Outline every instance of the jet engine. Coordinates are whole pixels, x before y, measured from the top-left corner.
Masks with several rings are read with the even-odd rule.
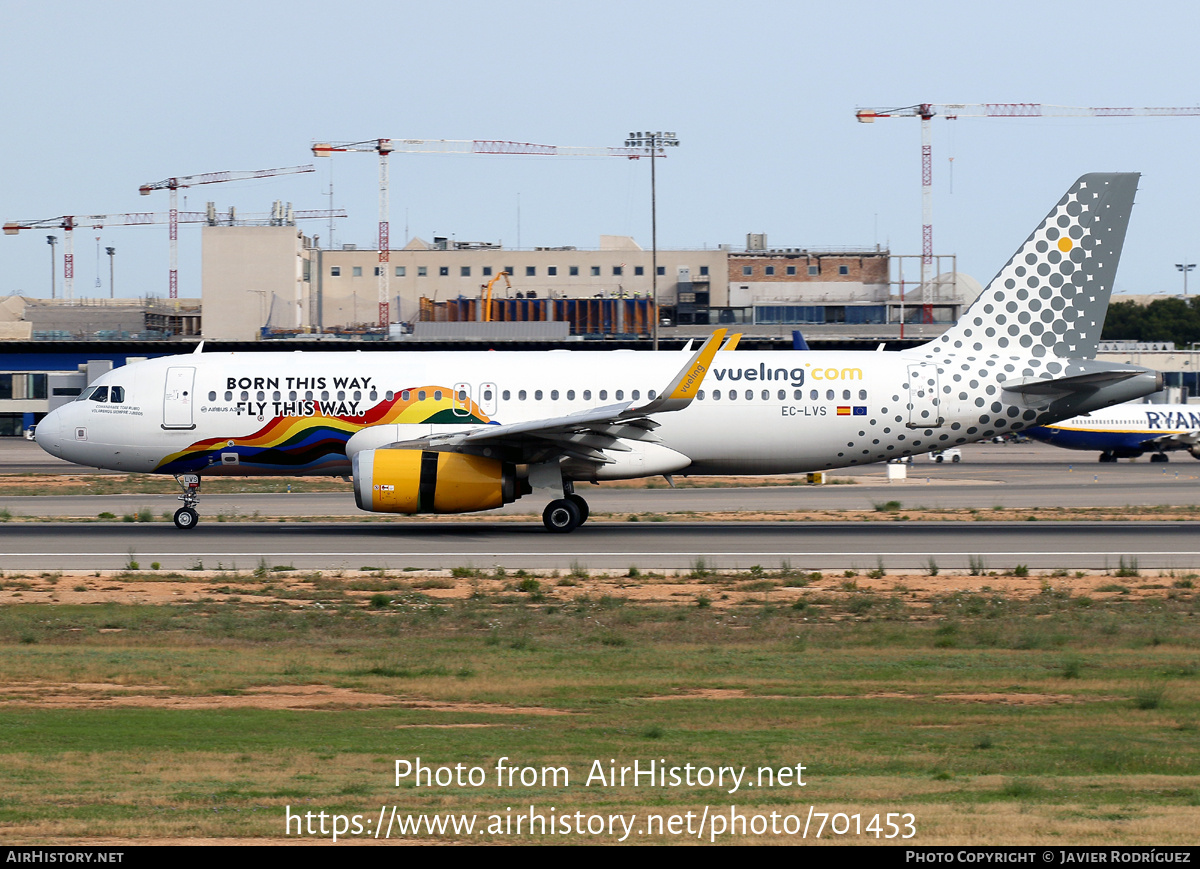
[[[364,511],[408,514],[423,513],[461,513],[492,509],[514,501],[518,496],[516,468],[513,464],[479,456],[457,453],[407,449],[377,449],[360,451],[353,458],[354,489],[357,506]]]

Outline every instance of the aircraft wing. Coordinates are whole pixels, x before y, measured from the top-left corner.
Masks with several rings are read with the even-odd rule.
[[[1200,444],[1200,429],[1170,433],[1148,439],[1142,443],[1155,445],[1162,449],[1191,449]]]
[[[419,438],[386,444],[381,448],[400,449],[417,449],[458,452],[481,452],[490,447],[523,462],[547,461],[557,456],[598,464],[608,464],[615,461],[605,455],[606,451],[628,452],[631,448],[621,441],[629,440],[656,443],[661,440],[652,432],[660,425],[651,418],[655,414],[682,410],[691,403],[699,389],[715,355],[728,331],[719,328],[700,347],[660,394],[642,405],[629,402],[613,404],[556,417],[508,424],[477,426],[453,432],[443,432]]]

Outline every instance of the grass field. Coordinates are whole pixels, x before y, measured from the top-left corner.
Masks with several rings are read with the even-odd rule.
[[[457,578],[376,571],[340,577],[262,567],[249,575],[4,576],[0,626],[0,818],[9,843],[224,838],[261,842],[285,837],[285,810],[378,816],[382,805],[410,813],[516,814],[529,808],[605,815],[718,811],[817,813],[913,813],[916,843],[1193,843],[1200,812],[1200,608],[1191,576],[973,577],[822,576],[799,571],[714,574],[700,566],[687,577],[493,576],[462,570]],[[805,786],[746,788],[584,785],[595,759],[607,770],[636,760],[677,766],[804,767]],[[395,760],[480,767],[488,776],[480,787],[394,785]],[[566,767],[570,783],[496,786],[495,764],[503,756],[514,766]],[[478,831],[439,836],[452,841],[611,841],[620,835],[507,835]],[[790,841],[794,838],[747,834],[719,842]],[[679,836],[634,834],[637,841],[677,841]]]

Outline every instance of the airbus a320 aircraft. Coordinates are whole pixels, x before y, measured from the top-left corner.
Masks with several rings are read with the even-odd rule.
[[[1079,178],[955,326],[937,339],[913,349],[889,352],[731,352],[720,329],[696,352],[324,352],[193,354],[139,362],[111,371],[38,424],[37,441],[50,453],[76,463],[123,471],[175,475],[184,491],[174,520],[180,529],[196,526],[201,478],[212,475],[353,475],[356,501],[362,510],[390,513],[453,513],[489,510],[531,494],[547,500],[542,521],[550,531],[569,532],[587,520],[588,508],[574,483],[661,475],[794,473],[873,463],[1046,424],[1149,394],[1161,388],[1161,376],[1149,369],[1094,360],[1139,175],[1093,174]]]
[[[1135,458],[1150,452],[1150,462],[1169,462],[1166,451],[1184,449],[1200,460],[1200,406],[1133,403],[1121,405],[1071,418],[1057,423],[1041,425],[1027,429],[1026,434],[1038,440],[1069,449],[1098,451],[1100,462],[1114,462],[1119,458]]]

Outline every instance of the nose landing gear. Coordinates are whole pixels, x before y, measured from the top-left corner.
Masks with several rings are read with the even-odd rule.
[[[178,509],[174,515],[174,523],[180,530],[190,530],[198,524],[199,516],[196,507],[199,501],[200,493],[200,476],[193,474],[184,474],[174,476],[183,491],[178,500],[184,501],[184,506]]]

